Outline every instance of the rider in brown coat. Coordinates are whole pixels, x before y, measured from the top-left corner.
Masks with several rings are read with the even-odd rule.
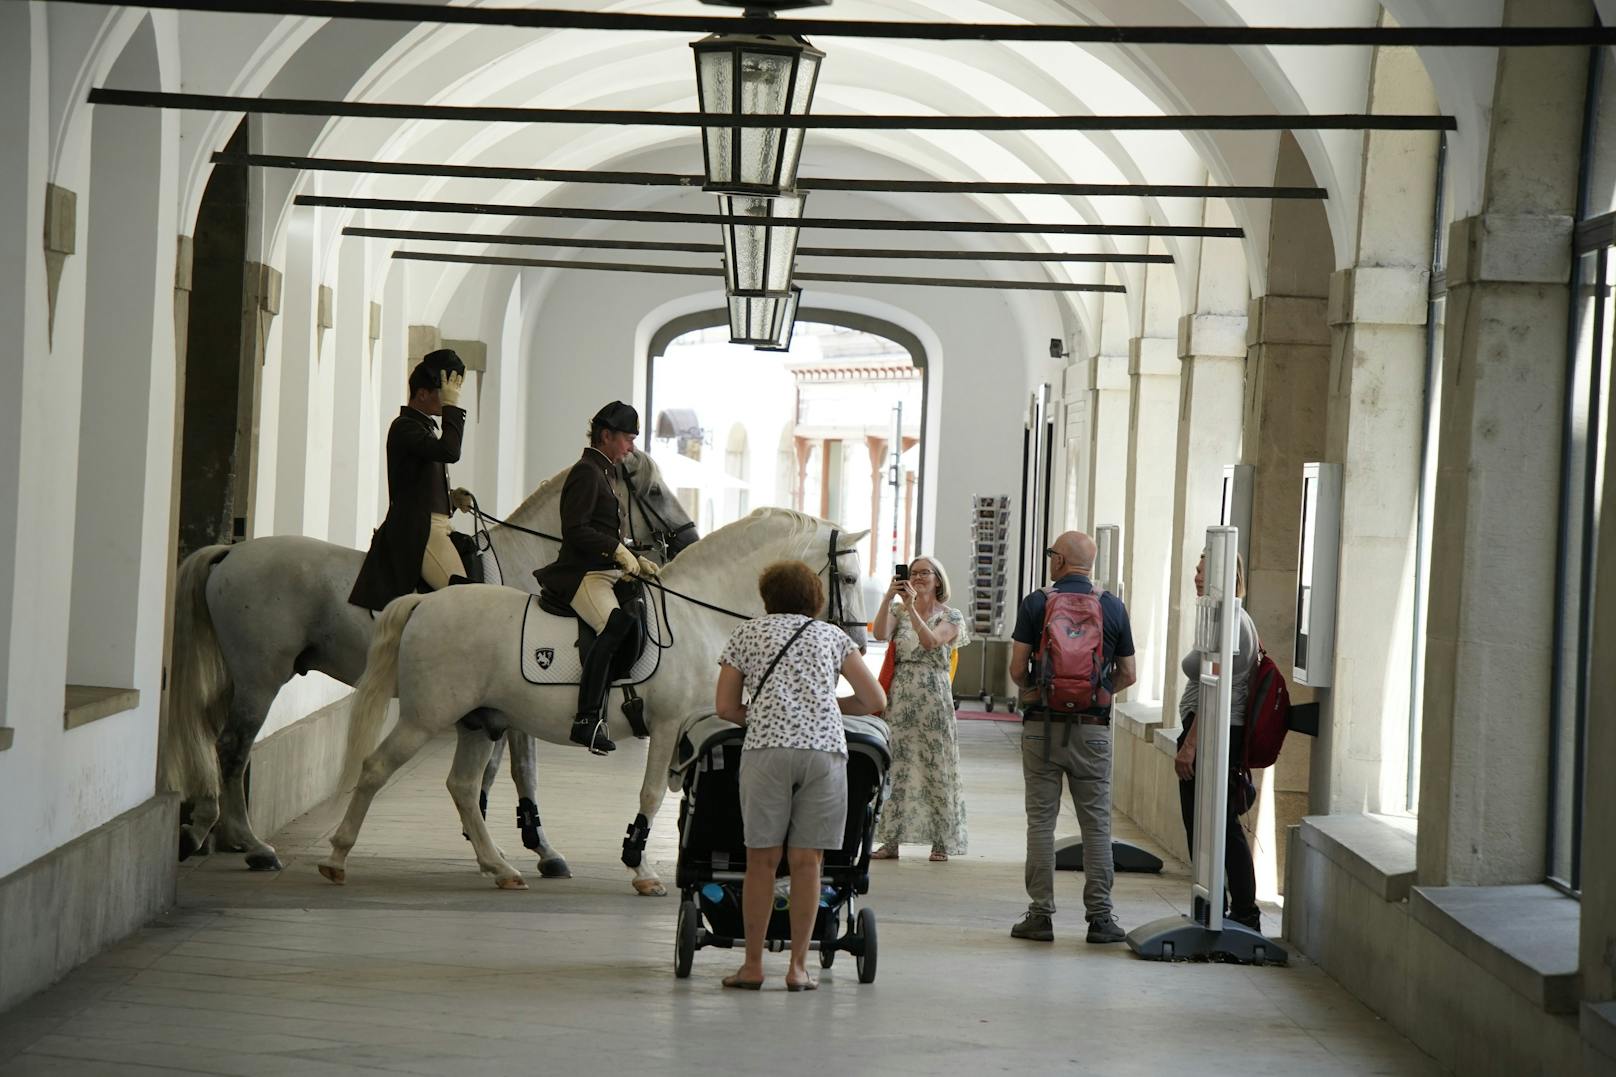
[[[590,443],[565,478],[560,501],[562,544],[557,561],[533,573],[546,592],[567,603],[599,636],[584,659],[579,688],[579,703],[570,738],[599,755],[616,749],[608,736],[604,714],[612,659],[634,630],[633,617],[621,610],[612,587],[622,575],[656,576],[658,565],[644,557],[637,557],[623,544],[621,507],[613,483],[613,471],[632,449],[639,432],[638,414],[632,406],[616,400],[600,409],[590,423]]]
[[[458,404],[465,367],[453,350],[443,349],[427,355],[409,377],[410,399],[390,426],[386,443],[389,507],[383,523],[376,529],[368,552],[349,597],[351,603],[378,611],[399,596],[416,591],[423,582],[429,590],[438,590],[465,575],[464,567],[449,537],[451,506],[445,465],[460,459],[466,412]],[[441,437],[432,421],[441,416]]]

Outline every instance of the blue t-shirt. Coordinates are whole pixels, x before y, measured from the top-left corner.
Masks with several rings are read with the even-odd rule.
[[[1113,667],[1116,659],[1135,655],[1135,647],[1126,608],[1119,598],[1108,592],[1102,592],[1100,600],[1103,622],[1103,662],[1102,683],[1111,691]],[[1042,634],[1047,597],[1041,588],[1024,597],[1019,605],[1012,640],[1037,649]],[[1084,575],[1067,575],[1054,582],[1053,589],[1060,593],[1089,594],[1094,590],[1091,580]],[[1110,706],[1093,708],[1085,713],[1109,716]]]

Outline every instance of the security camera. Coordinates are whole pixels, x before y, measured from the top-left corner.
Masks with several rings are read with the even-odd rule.
[[[1065,347],[1061,338],[1050,338],[1049,345],[1049,354],[1052,359],[1059,359],[1067,357],[1070,353]]]

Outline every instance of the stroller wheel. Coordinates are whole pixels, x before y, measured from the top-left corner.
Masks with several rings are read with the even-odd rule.
[[[698,908],[694,901],[686,900],[680,904],[677,918],[674,967],[675,977],[680,978],[687,978],[690,974],[697,945],[697,936],[699,931],[700,915]]]
[[[856,967],[859,982],[867,984],[875,980],[877,968],[877,928],[875,915],[872,910],[866,908],[859,911],[855,923],[857,936],[862,944],[856,952]]]
[[[840,916],[836,914],[827,915],[825,926],[820,939],[819,962],[822,968],[827,969],[831,968],[835,959]]]

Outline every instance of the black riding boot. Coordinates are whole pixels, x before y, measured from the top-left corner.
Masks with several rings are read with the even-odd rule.
[[[620,609],[614,611],[584,658],[579,687],[579,706],[570,731],[570,739],[588,748],[592,754],[602,755],[615,749],[615,743],[609,738],[604,714],[613,660],[619,648],[628,637],[634,623],[631,616]]]

